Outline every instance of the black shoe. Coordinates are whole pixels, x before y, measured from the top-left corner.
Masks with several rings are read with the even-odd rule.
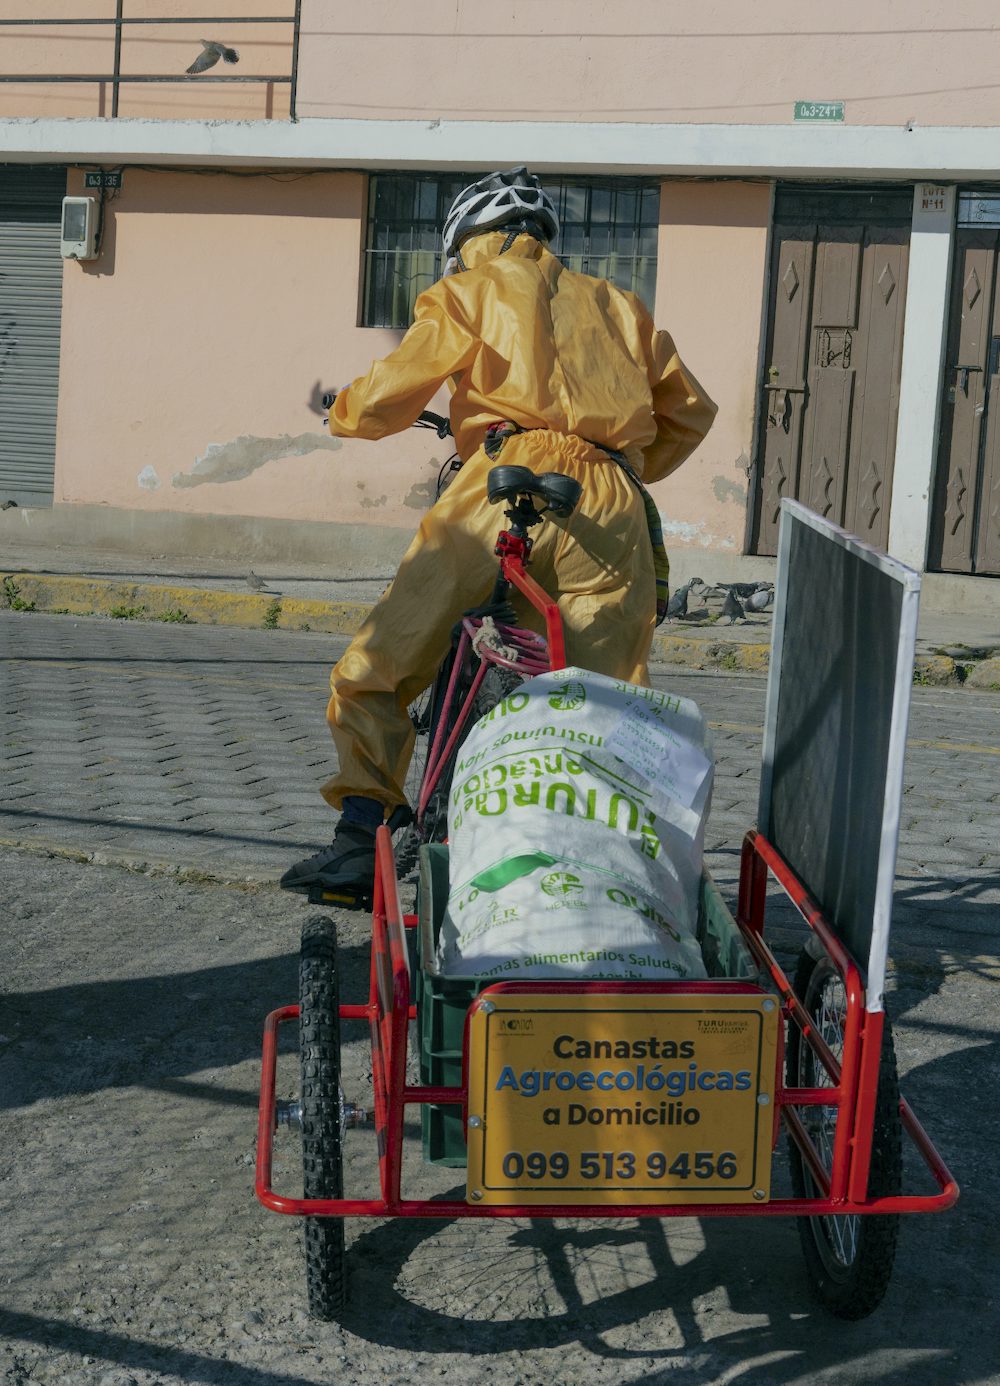
[[[371,901],[375,870],[375,830],[359,824],[340,821],[330,846],[294,865],[282,876],[279,883],[282,888],[308,894],[311,902],[356,907]]]

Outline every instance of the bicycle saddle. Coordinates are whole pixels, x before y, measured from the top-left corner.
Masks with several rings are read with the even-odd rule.
[[[572,513],[582,495],[582,486],[573,478],[557,472],[537,474],[522,466],[502,465],[491,468],[488,477],[488,498],[491,504],[497,504],[503,501],[513,503],[519,495],[531,495],[541,497],[546,507],[559,517],[567,517]]]

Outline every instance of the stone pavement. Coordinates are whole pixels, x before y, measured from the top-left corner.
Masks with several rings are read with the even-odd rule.
[[[4,1007],[0,1051],[5,1236],[0,1242],[0,1377],[63,1386],[300,1386],[453,1380],[467,1383],[740,1386],[979,1386],[997,1380],[992,1291],[1000,1249],[994,1206],[1000,1119],[993,1095],[1000,1042],[1000,695],[915,688],[906,770],[889,995],[904,1090],[963,1190],[956,1209],[937,1217],[903,1219],[894,1278],[882,1309],[862,1324],[843,1324],[811,1304],[792,1220],[692,1219],[637,1222],[349,1221],[352,1298],[341,1326],[307,1322],[302,1307],[301,1235],[291,1221],[266,1214],[253,1200],[252,1177],[261,1016],[295,996],[296,936],[308,905],[275,889],[212,884],[272,880],[293,858],[327,837],[333,818],[315,790],[332,764],[324,713],[328,665],[344,642],[323,635],[89,620],[0,611],[4,728],[0,743],[0,860],[3,864]],[[714,727],[717,767],[707,862],[731,899],[742,832],[754,821],[764,679],[659,668],[655,682],[697,698]],[[365,994],[371,925],[364,915],[337,917],[347,999]],[[461,1174],[420,1163],[418,1124],[406,1122],[407,1191],[424,1197],[461,1187]],[[361,1027],[345,1027],[344,1091],[362,1101],[370,1091],[371,1050]],[[377,1164],[373,1133],[360,1131],[347,1141],[347,1192],[370,1194]],[[297,1193],[300,1149],[279,1139],[275,1169],[283,1191]],[[787,961],[800,940],[785,912],[768,935]],[[907,1187],[920,1192],[929,1182],[908,1162]],[[788,1179],[781,1145],[774,1179]],[[281,1081],[295,1092],[290,1055]]]
[[[351,635],[391,580],[392,572],[331,576],[330,568],[306,564],[261,568],[259,591],[247,568],[230,562],[153,556],[143,563],[116,554],[13,546],[6,549],[0,570],[0,607],[182,624],[191,623]],[[917,673],[923,683],[1000,689],[1000,580],[964,580],[952,590],[949,575],[933,574],[926,583],[917,642]],[[758,673],[767,669],[771,631],[770,613],[750,614],[745,622],[732,626],[719,622],[722,598],[718,593],[698,612],[692,607],[690,619],[667,622],[659,628],[654,641],[654,659],[680,667]],[[713,581],[710,555],[687,556],[676,564],[675,583],[682,580],[691,561],[702,567],[706,581]],[[760,571],[773,576],[773,561],[759,558]]]
[[[121,861],[146,862],[233,880],[273,880],[291,861],[329,839],[335,820],[317,790],[333,767],[333,753],[324,719],[329,668],[345,641],[322,635],[96,621],[0,611],[0,647],[5,674],[4,723],[0,783],[0,840]],[[899,863],[910,900],[945,905],[952,895],[1000,902],[1000,696],[916,688],[911,719]],[[698,700],[714,728],[717,763],[715,797],[707,844],[713,869],[726,881],[733,880],[741,835],[754,822],[765,681],[747,676],[702,674],[660,666],[654,681]]]

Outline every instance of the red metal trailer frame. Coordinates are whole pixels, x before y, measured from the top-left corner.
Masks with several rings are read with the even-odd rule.
[[[783,1121],[823,1196],[731,1204],[669,1203],[635,1206],[618,1203],[484,1206],[457,1201],[404,1198],[402,1190],[403,1128],[405,1107],[433,1103],[467,1107],[468,1076],[459,1088],[407,1084],[406,1069],[409,1022],[415,1017],[405,931],[418,922],[401,911],[389,830],[383,827],[378,834],[369,993],[367,1003],[340,1005],[341,1020],[368,1021],[372,1041],[374,1105],[381,1197],[368,1199],[310,1199],[286,1197],[272,1189],[273,1142],[276,1120],[276,1065],[279,1027],[298,1018],[299,1006],[289,1005],[273,1011],[265,1021],[255,1191],[260,1202],[277,1213],[311,1216],[642,1218],[931,1213],[951,1208],[958,1196],[958,1185],[908,1104],[900,1100],[901,1122],[937,1186],[937,1192],[868,1198],[867,1190],[884,1019],[882,1011],[867,1011],[861,970],[781,856],[761,834],[749,832],[743,842],[736,922],[752,955],[781,998],[784,1017],[798,1027],[829,1076],[833,1087],[786,1088],[779,1072],[776,1086],[774,1140]],[[843,980],[847,1005],[842,1059],[838,1062],[794,992],[790,981],[765,940],[766,893],[769,876],[778,883],[825,950]],[[712,981],[683,983],[637,982],[498,983],[480,993],[474,1006],[492,994],[530,991],[618,994],[720,993],[758,989],[743,982]],[[797,1110],[809,1106],[838,1107],[832,1161],[827,1169]]]

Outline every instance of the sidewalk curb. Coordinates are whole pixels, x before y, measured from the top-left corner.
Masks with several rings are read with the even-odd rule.
[[[88,577],[19,573],[2,579],[0,607],[13,610],[186,624],[201,624],[353,635],[372,608],[366,603],[325,601],[155,583],[129,583]],[[652,661],[679,667],[761,675],[768,670],[770,644],[728,640],[707,630],[704,636],[658,633],[653,640]],[[992,658],[962,665],[947,655],[917,655],[915,662],[915,682],[924,685],[1000,690],[1000,659]]]
[[[88,865],[105,866],[135,874],[168,878],[180,884],[200,886],[217,886],[249,893],[280,890],[274,872],[231,876],[204,869],[191,864],[181,864],[139,853],[117,853],[83,847],[68,847],[60,843],[32,838],[0,837],[0,849]]]

